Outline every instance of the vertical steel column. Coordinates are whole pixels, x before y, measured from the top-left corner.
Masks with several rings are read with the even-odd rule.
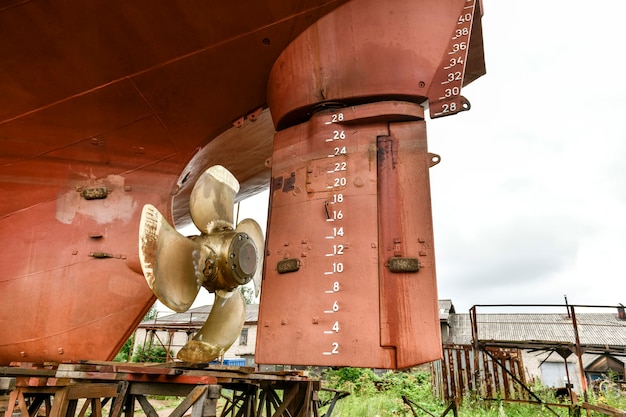
[[[581,386],[583,392],[583,396],[586,403],[588,401],[587,388],[587,383],[584,372],[584,368],[582,360],[582,351],[579,334],[576,316],[574,307],[573,305],[568,307],[571,312],[571,316],[575,337],[576,354],[577,356],[579,367]]]
[[[441,358],[441,345],[428,169],[440,159],[427,151],[423,104],[430,102],[430,117],[447,116],[470,108],[460,89],[484,73],[479,2],[472,0],[386,0],[364,0],[345,4],[310,27],[284,51],[273,66],[268,83],[268,102],[276,130],[271,164],[272,178],[264,276],[256,353],[256,363],[404,368]]]

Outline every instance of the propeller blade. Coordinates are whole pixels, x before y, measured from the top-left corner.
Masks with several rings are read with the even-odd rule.
[[[147,204],[143,209],[140,222],[139,237],[139,255],[141,267],[149,286],[160,301],[169,308],[177,312],[183,312],[189,309],[196,297],[205,278],[202,268],[198,267],[204,264],[207,257],[206,249],[197,242],[178,233],[154,206]]]
[[[262,272],[265,255],[264,245],[265,241],[262,230],[258,223],[252,219],[247,218],[241,221],[237,226],[236,230],[237,232],[246,233],[254,243],[256,247],[256,270],[253,277],[255,292],[255,296],[258,296],[261,288]]]
[[[239,290],[228,292],[220,290],[216,292],[214,303],[208,318],[205,323],[192,340],[187,343],[178,353],[177,357],[186,362],[208,362],[224,354],[232,344],[236,341],[240,334],[245,320],[245,302],[241,293]]]
[[[206,170],[200,177],[195,184],[190,197],[190,211],[191,217],[194,223],[199,230],[206,234],[226,228],[233,228],[233,223],[234,199],[239,190],[239,184],[235,177],[225,168],[220,165],[215,165]]]

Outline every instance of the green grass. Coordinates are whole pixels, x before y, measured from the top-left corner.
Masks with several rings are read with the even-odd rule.
[[[448,405],[433,395],[430,373],[423,371],[399,372],[387,372],[381,375],[375,374],[371,369],[349,368],[342,368],[335,370],[328,370],[322,375],[323,387],[348,392],[350,395],[338,401],[332,415],[336,417],[370,417],[413,416],[412,412],[404,402],[403,397],[409,398],[410,402],[427,410],[431,415],[440,416]],[[469,393],[462,400],[458,413],[459,417],[528,417],[555,416],[543,406],[507,402],[482,400],[479,396]],[[597,392],[589,391],[589,402],[593,404],[604,404],[626,411],[626,395],[617,384],[605,382]],[[157,411],[164,409],[174,409],[183,398],[169,397],[155,397],[150,400],[157,400],[153,405]],[[546,403],[558,403],[553,391],[538,384],[530,388]],[[322,402],[330,400],[334,394],[326,391],[320,391],[319,395]],[[561,417],[570,416],[568,408],[556,407],[554,409]],[[221,398],[218,402],[218,414],[227,403]],[[414,406],[418,416],[429,416],[426,412]],[[598,417],[605,416],[591,411],[590,416]],[[327,405],[320,410],[320,416],[328,409]],[[583,409],[579,416],[588,416]],[[137,406],[137,413],[142,414],[141,408]],[[453,417],[451,411],[446,416]]]
[[[349,396],[340,400],[333,411],[334,417],[367,417],[412,416],[410,409],[403,401],[404,396],[433,415],[440,416],[448,405],[434,396],[429,373],[424,371],[402,372],[388,372],[379,376],[369,369],[343,368],[336,370],[329,370],[323,375],[324,387],[349,392]],[[520,417],[555,416],[552,412],[543,406],[537,405],[499,401],[485,401],[475,395],[468,394],[462,401],[457,414],[461,417]],[[614,384],[609,384],[597,394],[589,392],[589,402],[595,404],[603,404],[624,410],[626,406],[626,395]],[[545,403],[557,403],[552,390],[538,385],[532,388]],[[566,407],[551,407],[560,416],[569,416],[571,411]],[[429,416],[426,412],[414,406],[418,416]],[[321,391],[320,396],[322,400],[329,399],[331,394]],[[603,414],[591,412],[590,416],[599,417]],[[584,409],[579,415],[586,416]],[[453,416],[452,410],[446,416]]]
[[[433,397],[431,388],[430,375],[426,372],[388,372],[378,377],[371,369],[346,368],[335,370],[328,370],[324,375],[324,385],[329,388],[349,392],[351,396],[341,399],[338,403],[332,415],[345,417],[356,416],[362,417],[369,416],[404,416],[408,409],[403,400],[403,396],[439,415],[445,409],[446,405],[442,404]],[[323,400],[330,394],[322,392],[320,395]]]

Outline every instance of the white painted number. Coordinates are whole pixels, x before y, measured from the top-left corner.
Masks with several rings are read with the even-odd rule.
[[[457,108],[457,104],[453,102],[448,104],[446,103],[442,104],[442,113],[454,112]]]
[[[348,207],[344,205],[345,191],[339,187],[347,187],[347,172],[355,167],[348,166],[347,158],[338,158],[342,162],[334,162],[327,167],[327,173],[337,177],[332,179],[332,186],[327,183],[327,189],[332,193],[332,200],[325,204],[343,204],[334,208],[342,210],[332,210],[329,221],[342,221],[347,214]],[[333,300],[331,308],[323,311],[328,314],[340,312],[340,302],[344,302],[342,284],[343,275],[335,275],[335,281],[326,282],[324,292],[328,294],[336,294],[337,299]],[[335,146],[339,141],[348,140],[345,130],[334,130],[325,140],[328,144],[328,157],[335,157],[348,155],[348,150],[346,146]],[[332,270],[325,270],[324,275],[340,274],[344,273],[344,262],[332,262]],[[325,256],[342,256],[346,248],[345,244],[336,244],[332,246],[332,251],[327,251]],[[334,226],[331,233],[326,232],[328,240],[346,236],[344,228]],[[339,321],[334,321],[330,329],[325,328],[324,334],[335,334],[340,332],[340,326]],[[331,349],[322,353],[326,355],[339,355],[339,342],[331,342]],[[336,113],[331,115],[331,124],[345,121],[343,113]],[[346,258],[341,257],[334,260],[341,259],[345,261]],[[330,282],[332,288],[327,288]],[[334,224],[344,224],[340,222]]]
[[[457,38],[460,37],[469,35],[469,28],[465,27],[461,29],[457,29],[455,32]]]
[[[460,88],[458,87],[452,87],[454,88],[449,88],[445,89],[445,97],[449,97],[459,95],[460,93]]]
[[[335,130],[333,133],[333,140],[342,140],[346,138],[345,132],[343,131],[339,131]]]
[[[335,172],[340,171],[346,171],[347,169],[347,162],[338,162],[334,164],[335,166],[334,170]]]
[[[331,118],[331,120],[333,123],[341,121],[345,120],[344,119],[344,115],[343,113],[339,113],[337,114],[333,114]]]
[[[462,72],[460,71],[456,71],[452,73],[449,73],[448,76],[447,81],[450,82],[454,81],[458,81],[462,79]]]
[[[467,43],[465,42],[461,42],[459,43],[455,43],[452,48],[452,52],[455,52],[462,51],[466,49],[467,49]]]
[[[347,179],[344,177],[340,178],[335,178],[334,180],[333,187],[341,187],[346,185],[347,183]]]
[[[473,14],[471,13],[468,13],[464,14],[459,17],[458,24],[462,24],[466,22],[471,22],[473,18]]]
[[[449,61],[450,63],[448,67],[449,68],[453,67],[458,64],[461,65],[464,63],[464,60],[462,56],[461,57],[453,58],[452,57]]]

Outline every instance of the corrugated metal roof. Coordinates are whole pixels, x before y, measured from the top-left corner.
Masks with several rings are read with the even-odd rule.
[[[477,314],[478,332],[478,340],[487,342],[502,343],[508,342],[525,343],[575,344],[575,333],[572,321],[567,315],[557,314],[534,314]],[[580,313],[576,315],[579,335],[581,345],[604,346],[617,346],[626,348],[626,321],[620,319],[616,314],[604,313]],[[472,340],[471,324],[469,314],[451,314],[449,319],[450,329],[450,336],[444,343],[457,344],[470,344]]]

